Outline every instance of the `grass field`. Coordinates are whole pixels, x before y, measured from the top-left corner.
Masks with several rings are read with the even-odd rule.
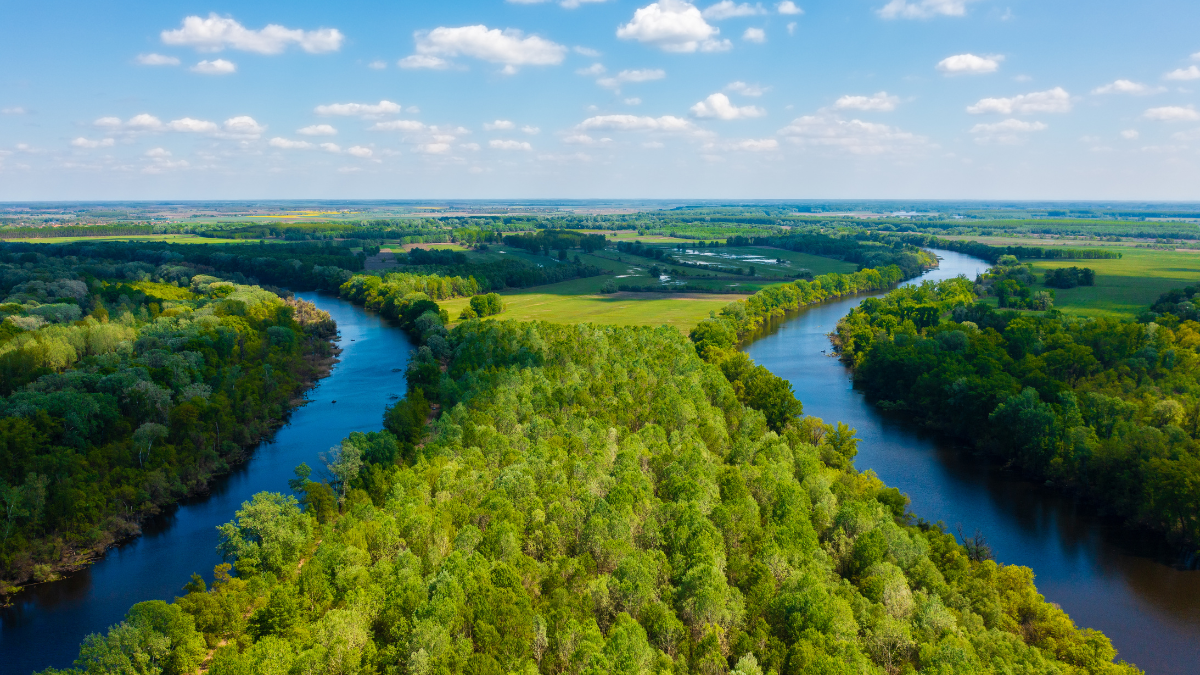
[[[600,285],[612,277],[603,276],[575,280],[502,294],[507,310],[497,318],[520,320],[542,320],[557,323],[590,323],[620,325],[670,325],[687,332],[712,311],[719,310],[731,301],[745,299],[746,295],[629,293],[602,295],[598,293]],[[439,302],[454,321],[469,301],[467,297]]]
[[[162,242],[196,244],[257,244],[259,240],[231,239],[201,237],[190,234],[164,234],[160,235],[123,235],[88,237],[17,238],[4,238],[0,237],[0,241],[9,242],[34,243],[50,243],[54,244],[71,243],[82,241],[95,241],[99,242],[114,241],[143,242]],[[287,243],[280,240],[266,240],[270,243]]]
[[[1124,257],[1114,260],[1076,260],[1030,261],[1040,281],[1046,270],[1071,266],[1091,268],[1096,271],[1096,286],[1070,289],[1055,289],[1055,307],[1066,312],[1086,316],[1105,316],[1132,318],[1149,307],[1163,292],[1200,282],[1200,253],[1126,248],[1120,250]],[[1038,289],[1044,288],[1039,282]]]

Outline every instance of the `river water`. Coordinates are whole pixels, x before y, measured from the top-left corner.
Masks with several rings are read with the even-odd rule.
[[[287,482],[300,462],[319,468],[319,456],[354,431],[378,430],[382,425],[382,415],[391,395],[404,396],[406,386],[402,373],[413,347],[402,330],[389,326],[386,321],[330,294],[304,293],[298,295],[332,314],[341,334],[341,361],[306,397],[312,402],[295,410],[287,424],[256,449],[251,459],[229,475],[217,481],[209,495],[181,505],[170,514],[144,526],[144,536],[109,552],[104,558],[82,572],[57,582],[35,586],[17,596],[12,607],[0,609],[0,675],[22,675],[51,666],[61,668],[71,666],[83,637],[120,621],[130,605],[150,599],[173,600],[194,572],[210,580],[213,567],[222,562],[216,551],[218,525],[230,521],[241,504],[259,491],[288,492]]]
[[[829,352],[828,332],[864,295],[808,308],[778,323],[746,349],[755,360],[791,382],[807,414],[852,425],[862,440],[856,466],[874,470],[888,485],[898,487],[912,498],[911,511],[925,519],[984,533],[999,561],[1032,567],[1040,590],[1049,600],[1062,606],[1080,626],[1096,628],[1110,636],[1122,657],[1154,675],[1190,675],[1200,671],[1200,572],[1185,572],[1135,552],[1146,548],[1113,524],[1091,517],[1082,507],[1048,489],[1031,484],[882,415],[852,388],[848,371]],[[341,331],[342,362],[309,394],[310,404],[295,411],[288,425],[255,452],[251,460],[215,485],[211,495],[181,506],[170,516],[146,525],[144,536],[113,551],[85,571],[59,582],[35,587],[17,597],[13,607],[0,609],[0,675],[23,674],[49,666],[64,667],[72,663],[82,637],[119,621],[130,605],[143,600],[174,598],[194,571],[208,578],[218,562],[216,526],[230,520],[240,504],[259,490],[285,491],[293,468],[303,461],[317,467],[318,455],[353,431],[378,429],[390,395],[404,395],[404,379],[392,369],[403,369],[413,348],[403,332],[364,310],[328,295],[300,294],[332,314]],[[987,263],[951,252],[938,251],[942,265],[915,281],[977,275]]]
[[[868,296],[858,296],[811,307],[775,324],[745,350],[754,360],[791,383],[807,414],[856,427],[861,440],[855,464],[860,470],[873,469],[885,483],[910,495],[912,513],[931,522],[941,521],[969,535],[980,529],[1000,562],[1032,567],[1040,593],[1069,613],[1078,626],[1099,629],[1111,638],[1121,657],[1153,675],[1194,675],[1200,672],[1200,572],[1177,570],[1164,561],[1137,553],[1155,548],[1152,543],[1137,540],[1117,525],[1088,515],[1087,508],[1044,487],[1027,482],[978,458],[883,415],[852,388],[849,370],[827,354],[832,352],[827,335],[835,329],[837,321]],[[941,267],[907,283],[952,278],[961,274],[973,279],[988,263],[949,251],[937,251]]]

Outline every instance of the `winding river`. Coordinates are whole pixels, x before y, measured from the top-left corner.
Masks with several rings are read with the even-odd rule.
[[[851,424],[862,439],[856,466],[873,470],[886,482],[912,497],[911,510],[923,518],[984,533],[999,561],[1032,567],[1041,593],[1064,608],[1079,625],[1099,629],[1111,637],[1121,656],[1155,675],[1191,675],[1200,668],[1200,572],[1186,572],[1136,552],[1148,548],[1114,525],[1088,515],[1079,505],[880,414],[853,389],[847,368],[830,356],[827,336],[839,318],[864,299],[860,295],[809,308],[776,323],[746,349],[751,357],[792,383],[808,414]],[[118,622],[130,605],[147,599],[172,599],[194,571],[207,576],[219,561],[215,526],[228,521],[241,503],[261,490],[285,491],[294,467],[304,461],[315,467],[319,454],[353,431],[377,429],[390,395],[403,396],[404,380],[392,371],[403,368],[413,347],[403,333],[375,315],[328,295],[300,294],[332,314],[341,331],[342,360],[309,396],[312,403],[295,411],[289,422],[241,468],[217,483],[209,496],[180,506],[170,516],[146,525],[144,536],[113,551],[85,571],[59,582],[32,587],[0,612],[0,674],[23,674],[50,666],[69,667],[84,636]],[[981,260],[940,250],[941,267],[913,281],[975,275],[987,265]]]
[[[310,403],[294,411],[287,424],[256,449],[250,460],[217,482],[209,495],[178,506],[171,514],[144,525],[143,536],[112,551],[84,571],[57,582],[35,586],[17,596],[12,607],[0,609],[0,675],[22,675],[51,666],[61,668],[71,666],[83,637],[120,621],[131,604],[152,599],[172,600],[194,572],[210,580],[213,567],[222,561],[216,550],[218,525],[230,521],[241,503],[259,491],[286,491],[294,468],[303,462],[318,468],[319,455],[354,431],[378,430],[390,395],[404,396],[405,379],[392,369],[404,369],[413,347],[404,332],[387,324],[386,320],[331,295],[301,292],[300,296],[330,313],[341,331],[341,362],[307,395]]]
[[[1200,671],[1200,571],[1179,571],[1163,561],[1138,554],[1154,545],[1136,541],[1118,526],[1089,515],[1086,508],[1046,488],[1035,485],[882,414],[853,389],[848,368],[824,353],[832,350],[827,337],[839,319],[868,296],[856,296],[812,307],[775,324],[745,350],[754,360],[791,382],[806,414],[851,425],[862,440],[855,463],[860,470],[873,469],[884,482],[910,495],[912,512],[931,522],[942,521],[954,531],[960,525],[965,533],[983,532],[998,561],[1032,567],[1040,593],[1066,610],[1079,626],[1099,629],[1111,638],[1121,657],[1153,675],[1194,675]],[[941,266],[908,284],[965,275],[972,279],[988,265],[982,260],[947,251],[937,251]]]

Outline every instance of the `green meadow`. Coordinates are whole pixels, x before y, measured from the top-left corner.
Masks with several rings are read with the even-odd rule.
[[[1200,252],[1166,251],[1150,249],[1121,248],[1122,258],[1110,260],[1030,260],[1040,282],[1047,270],[1065,267],[1087,267],[1096,271],[1096,286],[1068,289],[1055,289],[1055,307],[1067,312],[1084,316],[1130,318],[1145,310],[1164,292],[1200,282]],[[1046,288],[1039,282],[1038,288]]]

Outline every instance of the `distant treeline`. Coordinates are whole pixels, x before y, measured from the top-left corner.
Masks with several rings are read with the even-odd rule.
[[[1011,255],[1023,260],[1034,259],[1058,260],[1093,259],[1120,259],[1123,253],[1102,249],[1080,249],[1059,247],[1007,246],[990,245],[973,241],[949,240],[930,235],[918,234],[893,235],[903,241],[920,246],[946,249],[984,259],[995,264],[1003,255]]]
[[[120,223],[109,225],[41,227],[12,227],[0,228],[0,240],[10,239],[115,236],[147,236],[155,234],[156,226],[138,225],[125,225]]]

